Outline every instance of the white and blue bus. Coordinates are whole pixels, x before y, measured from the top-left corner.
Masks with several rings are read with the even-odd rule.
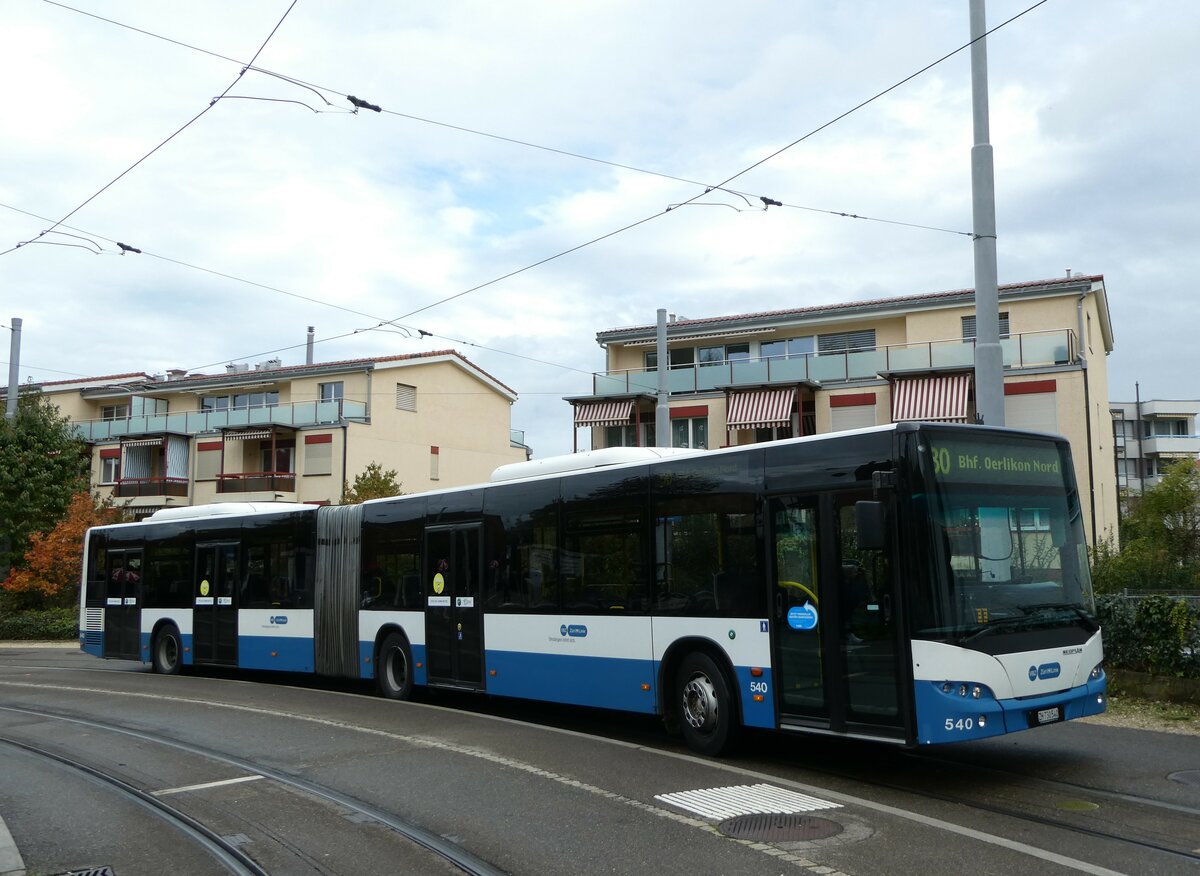
[[[1067,441],[1059,437],[984,427],[910,423],[709,451],[618,448],[503,466],[488,484],[331,507],[236,503],[161,510],[142,522],[93,528],[86,537],[80,623],[80,648],[95,656],[140,660],[168,675],[200,664],[374,679],[381,695],[404,700],[418,687],[443,688],[659,715],[700,753],[720,753],[742,727],[849,736],[911,746],[982,738],[1098,713],[1106,707],[1106,685],[1077,489]]]

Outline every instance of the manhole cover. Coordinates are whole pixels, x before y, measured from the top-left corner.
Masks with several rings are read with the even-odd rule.
[[[1169,774],[1168,778],[1173,781],[1184,784],[1200,786],[1200,770],[1186,770]]]
[[[820,840],[842,833],[843,825],[828,819],[799,814],[750,814],[729,819],[720,823],[717,828],[724,834],[737,839],[753,840],[770,843]]]

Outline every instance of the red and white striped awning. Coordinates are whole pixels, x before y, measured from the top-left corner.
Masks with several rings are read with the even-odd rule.
[[[748,390],[732,393],[729,398],[726,425],[727,430],[741,429],[765,428],[790,424],[794,405],[796,390],[794,386],[789,388]]]
[[[623,425],[629,422],[633,410],[634,402],[632,398],[623,400],[580,403],[575,405],[575,415],[574,424],[576,428],[585,427],[598,427]]]
[[[968,398],[971,378],[969,374],[960,374],[906,378],[897,378],[892,385],[892,421],[917,421],[967,422]]]
[[[142,439],[123,441],[121,443],[121,448],[160,446],[163,444],[163,438],[160,437],[156,438]]]
[[[272,430],[248,430],[244,431],[226,431],[223,436],[226,441],[237,440],[266,440],[271,438],[272,434]]]

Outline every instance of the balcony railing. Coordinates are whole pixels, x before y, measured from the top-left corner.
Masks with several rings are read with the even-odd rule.
[[[365,402],[343,399],[328,401],[312,401],[255,408],[242,408],[218,411],[193,411],[140,415],[122,419],[77,421],[74,425],[76,432],[84,441],[93,442],[116,439],[125,436],[168,433],[194,435],[216,432],[224,428],[277,425],[296,427],[339,423],[345,420],[366,420],[368,407]]]
[[[168,496],[187,497],[189,484],[187,478],[164,478],[122,478],[118,480],[113,490],[113,495],[120,498],[135,497]]]
[[[874,378],[882,372],[953,368],[972,368],[974,364],[974,338],[882,346],[867,350],[739,360],[670,367],[667,387],[672,394],[712,391],[720,387],[809,381],[823,384]],[[1076,360],[1075,335],[1070,329],[1022,333],[1001,339],[1005,368],[1026,368],[1071,363]],[[600,396],[657,392],[657,372],[653,368],[593,373],[593,395]]]
[[[1141,439],[1141,450],[1143,455],[1189,456],[1196,457],[1200,452],[1200,436],[1190,435],[1151,435]]]
[[[296,476],[294,472],[248,472],[218,475],[217,493],[279,492],[294,492]]]

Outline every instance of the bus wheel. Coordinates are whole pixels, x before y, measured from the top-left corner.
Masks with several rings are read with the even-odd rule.
[[[701,652],[692,652],[685,657],[678,671],[676,689],[680,708],[679,723],[688,746],[698,753],[709,756],[717,756],[725,750],[733,739],[734,708],[731,694],[725,676],[711,657]]]
[[[163,627],[156,636],[153,650],[152,659],[153,671],[159,674],[170,675],[178,674],[181,670],[182,664],[182,649],[180,635],[176,627],[172,626]]]
[[[412,692],[411,655],[407,641],[399,633],[391,633],[384,640],[379,650],[376,666],[376,674],[377,688],[380,695],[388,699],[406,700],[410,698]]]

